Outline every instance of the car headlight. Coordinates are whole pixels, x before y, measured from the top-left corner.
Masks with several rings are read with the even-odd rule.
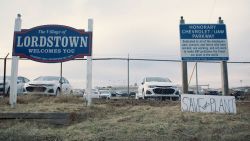
[[[153,85],[148,85],[148,88],[155,88],[157,86]]]

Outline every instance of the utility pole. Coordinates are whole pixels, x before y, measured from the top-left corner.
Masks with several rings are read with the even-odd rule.
[[[199,90],[198,79],[198,62],[196,62],[196,94],[199,94]]]
[[[62,71],[63,67],[62,69],[63,65],[62,67],[62,62],[60,62],[60,88],[61,92],[60,90],[60,95],[62,95],[62,89],[63,91],[62,86],[63,83],[62,78],[62,73],[63,69]]]
[[[187,68],[187,61],[183,61],[181,62],[182,66],[182,93],[187,94],[188,92],[188,83]],[[184,20],[183,16],[181,16],[180,23],[181,24],[185,24],[185,20]]]
[[[222,88],[222,95],[229,95],[229,91],[228,78],[228,72],[227,65],[227,61],[222,61],[221,64],[221,74]],[[224,23],[221,17],[219,17],[218,22],[218,24],[224,24]]]
[[[130,76],[129,71],[129,60],[130,62],[129,58],[129,54],[128,53],[127,66],[128,70],[127,71],[128,75],[127,73],[128,77],[127,79],[128,83],[127,81],[128,85],[127,83],[128,87],[127,91],[128,93],[128,97],[130,93],[130,86],[129,85],[130,83],[129,74]]]

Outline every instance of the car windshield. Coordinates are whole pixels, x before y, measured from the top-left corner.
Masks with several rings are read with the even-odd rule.
[[[51,76],[48,76],[44,77],[39,77],[33,80],[36,81],[59,81],[60,77]]]
[[[10,80],[12,78],[9,76],[4,77],[6,78],[6,80]],[[4,79],[5,78],[2,76],[0,76],[0,81]]]
[[[168,78],[154,77],[147,77],[146,80],[146,82],[171,82]]]

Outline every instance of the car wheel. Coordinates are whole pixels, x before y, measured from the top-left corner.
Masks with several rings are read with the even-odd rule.
[[[57,88],[55,95],[56,96],[60,95],[61,92],[59,88]]]

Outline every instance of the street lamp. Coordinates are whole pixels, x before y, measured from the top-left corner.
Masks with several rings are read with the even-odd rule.
[[[240,80],[241,88],[242,86],[242,84],[243,80]]]

